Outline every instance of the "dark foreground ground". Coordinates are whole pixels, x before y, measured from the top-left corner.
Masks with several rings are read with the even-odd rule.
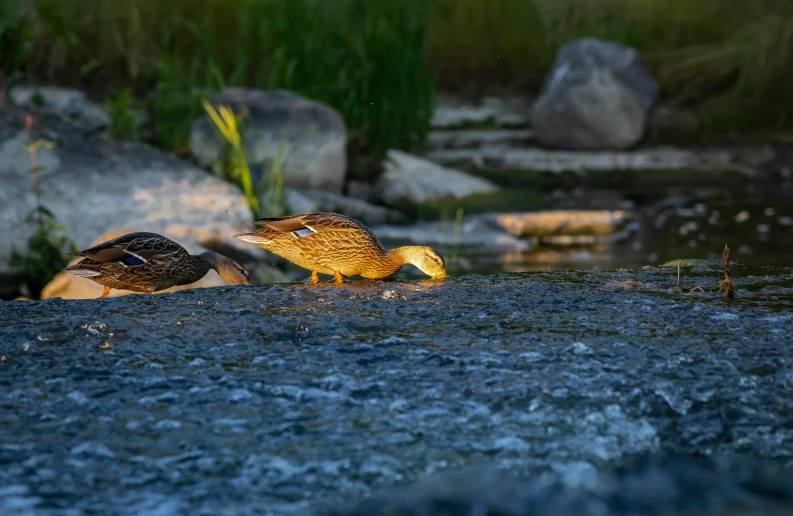
[[[352,282],[344,287],[295,285],[230,287],[92,301],[0,302],[0,510],[1,514],[240,514],[470,515],[589,514],[789,514],[793,509],[793,474],[781,471],[793,453],[793,335],[793,280],[790,269],[743,270],[735,265],[737,297],[731,302],[716,293],[720,270],[703,265],[683,271],[682,292],[699,285],[705,292],[680,293],[674,269],[605,273],[539,273],[458,277],[446,282]]]

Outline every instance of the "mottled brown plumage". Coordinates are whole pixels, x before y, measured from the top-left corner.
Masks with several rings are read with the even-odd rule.
[[[159,234],[147,232],[133,232],[70,255],[84,257],[81,261],[64,269],[76,275],[84,277],[105,286],[102,298],[106,298],[112,288],[144,293],[152,293],[175,286],[191,284],[203,278],[211,269],[215,269],[224,280],[231,284],[250,284],[248,272],[236,262],[224,256],[211,252],[206,252],[199,255],[191,255],[179,244]]]
[[[341,283],[344,276],[358,275],[371,279],[382,279],[393,274],[406,264],[412,264],[430,276],[437,278],[446,277],[445,265],[441,256],[429,246],[406,246],[386,251],[372,232],[362,223],[352,218],[334,213],[308,213],[285,217],[260,219],[255,222],[260,227],[256,232],[235,235],[235,237],[255,244],[302,267],[312,271],[311,282],[318,283],[317,273],[332,274],[337,283]]]

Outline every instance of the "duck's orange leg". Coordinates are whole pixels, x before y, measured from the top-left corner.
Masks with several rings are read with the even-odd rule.
[[[335,283],[338,284],[343,284],[343,277],[341,273],[337,271],[334,271],[334,275]]]
[[[318,272],[316,271],[312,271],[310,280],[311,284],[318,284],[319,282]]]
[[[104,286],[104,289],[101,297],[102,299],[106,299],[109,295],[111,290],[111,287],[107,286]]]

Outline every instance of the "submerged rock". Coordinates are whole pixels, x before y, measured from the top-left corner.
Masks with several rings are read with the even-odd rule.
[[[387,154],[384,173],[377,182],[378,195],[388,204],[393,205],[404,202],[419,204],[429,201],[445,198],[460,199],[469,195],[493,192],[498,188],[495,184],[487,180],[456,170],[443,167],[425,159],[398,150],[390,150]]]
[[[329,106],[284,90],[264,91],[258,89],[230,87],[217,94],[211,102],[215,107],[226,106],[242,118],[243,142],[252,171],[256,175],[254,182],[259,182],[262,176],[269,173],[278,158],[280,172],[283,176],[285,185],[297,188],[319,188],[338,193],[342,190],[346,169],[346,128],[342,116]],[[208,166],[221,159],[227,144],[206,115],[194,122],[190,138],[191,153],[201,165]]]
[[[250,229],[251,214],[245,198],[238,188],[170,155],[147,146],[116,141],[103,134],[90,134],[57,116],[41,112],[33,112],[33,138],[52,140],[55,147],[38,149],[37,157],[42,204],[54,214],[56,222],[65,228],[65,235],[81,249],[87,248],[98,236],[116,228],[132,226],[170,235],[177,240],[189,240],[211,248],[228,247],[261,256],[254,246],[244,246],[231,236]],[[0,245],[0,273],[12,273],[9,263],[12,247],[24,253],[36,226],[25,220],[36,204],[32,191],[31,159],[26,149],[29,137],[25,129],[25,112],[17,108],[3,110],[0,116],[0,211],[4,233]]]
[[[586,235],[599,236],[610,235],[621,229],[632,217],[628,212],[621,210],[614,211],[602,210],[552,210],[528,213],[506,213],[495,216],[497,223],[511,234],[517,237],[561,235],[575,236]]]
[[[586,38],[567,43],[559,50],[552,70],[546,80],[540,96],[531,108],[531,123],[539,141],[548,146],[576,150],[618,150],[633,147],[642,137],[658,93],[658,85],[646,70],[637,51],[616,43]]]

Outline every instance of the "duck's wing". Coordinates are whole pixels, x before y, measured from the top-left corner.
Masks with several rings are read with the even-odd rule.
[[[307,213],[285,217],[271,218],[265,218],[255,221],[256,225],[263,226],[282,233],[291,233],[298,237],[307,236],[311,234],[324,232],[330,230],[352,231],[369,233],[368,228],[358,221],[354,219],[339,214],[318,212],[319,213]]]
[[[102,263],[109,263],[118,262],[128,266],[137,266],[145,263],[157,256],[163,256],[177,254],[184,250],[180,245],[158,234],[157,233],[131,233],[103,243],[85,250],[70,254],[74,256],[81,256]]]

